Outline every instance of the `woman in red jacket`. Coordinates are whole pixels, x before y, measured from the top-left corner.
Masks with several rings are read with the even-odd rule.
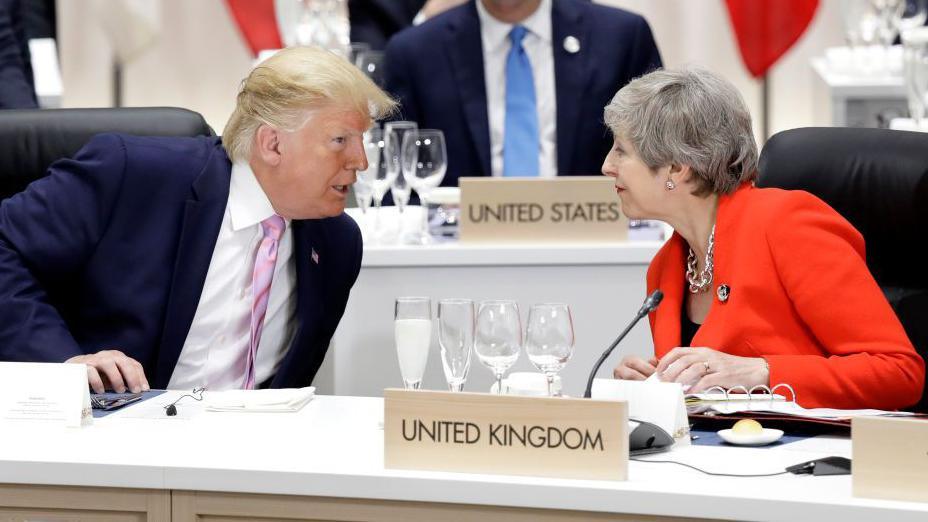
[[[684,383],[692,393],[715,387],[791,384],[801,405],[811,407],[900,409],[918,402],[925,380],[925,366],[866,266],[864,240],[857,230],[828,205],[807,192],[755,188],[757,153],[748,110],[734,86],[710,72],[696,68],[676,71],[659,70],[634,80],[619,91],[605,110],[605,120],[614,135],[614,145],[603,165],[603,174],[612,177],[625,214],[632,219],[654,219],[668,222],[676,232],[652,260],[647,277],[648,293],[660,287],[666,297],[650,318],[656,358],[626,357],[614,371],[615,378],[644,380],[656,371],[662,381]]]

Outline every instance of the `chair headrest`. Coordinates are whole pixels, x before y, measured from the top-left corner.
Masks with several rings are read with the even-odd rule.
[[[143,108],[52,109],[38,110],[12,110],[0,111],[0,189],[0,200],[23,190],[29,183],[44,176],[50,164],[61,158],[73,156],[94,135],[105,132],[118,132],[135,135],[152,136],[211,136],[215,134],[200,114],[186,109],[166,107],[148,107]]]
[[[758,186],[805,190],[821,198],[841,214],[861,232],[866,240],[868,266],[881,286],[928,288],[928,272],[925,259],[916,253],[928,226],[928,133],[862,128],[803,128],[780,132],[769,139],[760,156]]]

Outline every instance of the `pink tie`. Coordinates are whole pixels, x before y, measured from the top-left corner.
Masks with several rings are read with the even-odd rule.
[[[263,237],[258,247],[254,265],[252,286],[253,292],[253,300],[251,316],[251,333],[249,349],[246,361],[244,389],[253,389],[255,385],[255,361],[267,309],[270,290],[277,258],[279,240],[285,228],[285,223],[282,217],[275,214],[261,222]]]

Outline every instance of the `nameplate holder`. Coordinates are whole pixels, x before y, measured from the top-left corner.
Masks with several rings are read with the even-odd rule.
[[[0,424],[9,423],[31,423],[72,427],[79,427],[92,424],[92,412],[87,377],[87,366],[82,364],[46,363],[24,363],[0,362]]]
[[[423,391],[388,389],[384,391],[384,464],[385,468],[602,480],[626,480],[628,464],[628,428],[626,403],[616,401]]]
[[[896,417],[854,417],[851,424],[852,450],[852,490],[855,497],[928,502],[928,420]]]
[[[460,214],[460,241],[465,242],[550,242],[554,243],[575,242],[622,242],[628,238],[628,220],[621,212],[620,203],[614,188],[614,179],[603,176],[567,176],[554,178],[460,178],[461,197]]]

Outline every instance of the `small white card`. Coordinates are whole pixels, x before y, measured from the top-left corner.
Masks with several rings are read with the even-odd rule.
[[[653,381],[636,381],[613,379],[595,379],[592,388],[592,398],[597,399],[623,400],[628,402],[629,419],[650,422],[662,428],[676,440],[675,446],[690,445],[689,425],[682,387],[679,383],[665,383]]]
[[[93,421],[87,377],[87,366],[82,364],[46,363],[22,363],[0,362],[0,424],[11,422],[29,422],[74,427],[88,425]]]

